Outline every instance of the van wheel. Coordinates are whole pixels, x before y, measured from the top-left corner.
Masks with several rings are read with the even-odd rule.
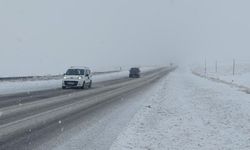
[[[92,81],[90,81],[88,88],[92,88]]]
[[[85,89],[85,82],[83,82],[83,84],[81,88],[81,89]]]

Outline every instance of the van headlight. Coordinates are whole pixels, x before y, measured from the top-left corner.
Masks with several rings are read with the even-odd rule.
[[[83,78],[82,77],[78,77],[79,80]]]
[[[65,77],[64,75],[64,79],[67,79],[66,75]]]

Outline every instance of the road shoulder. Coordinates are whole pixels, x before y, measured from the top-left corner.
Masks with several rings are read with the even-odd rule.
[[[126,129],[120,135],[110,148],[112,150],[142,149],[153,150],[157,149],[158,150],[174,149],[197,150],[203,149],[207,150],[214,149],[237,149],[246,150],[250,148],[250,116],[250,112],[248,108],[250,107],[249,95],[238,91],[229,87],[226,85],[216,83],[194,76],[190,72],[178,70],[165,78],[159,86],[157,92],[152,95],[146,106],[139,111],[131,121]]]

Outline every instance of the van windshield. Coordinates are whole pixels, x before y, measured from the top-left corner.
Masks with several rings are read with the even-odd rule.
[[[84,70],[82,69],[68,69],[66,73],[66,75],[84,75]]]
[[[140,72],[140,69],[138,68],[132,68],[131,67],[130,72]]]

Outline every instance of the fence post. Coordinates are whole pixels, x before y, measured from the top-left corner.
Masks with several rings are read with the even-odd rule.
[[[205,69],[204,67],[205,77],[207,74],[207,63],[205,58],[205,67],[204,65]]]
[[[215,67],[215,71],[217,74],[218,68],[218,63],[216,59]]]
[[[233,61],[233,77],[235,74],[235,58]]]

